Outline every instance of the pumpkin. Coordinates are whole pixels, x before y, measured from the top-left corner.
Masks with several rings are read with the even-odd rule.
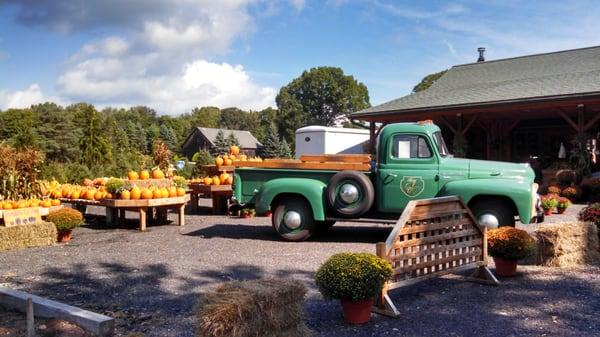
[[[152,199],[153,197],[153,192],[150,190],[145,188],[141,190],[141,198],[144,199]]]
[[[139,178],[142,180],[146,180],[150,178],[150,173],[146,170],[142,170],[139,175]]]
[[[234,155],[238,155],[240,151],[240,148],[238,146],[234,145],[233,144],[230,148],[230,153]]]
[[[120,193],[120,199],[125,200],[129,200],[131,198],[131,194],[130,191],[126,190],[125,190]]]
[[[138,180],[139,178],[139,177],[138,173],[134,171],[130,171],[128,174],[128,179],[131,180]]]
[[[50,201],[51,206],[59,206],[60,204],[60,200],[56,199],[54,199]]]
[[[131,199],[135,200],[139,200],[141,197],[141,190],[136,186],[134,186],[131,191],[130,194]]]
[[[207,184],[207,186],[212,184],[212,178],[208,177],[206,177],[203,182],[206,186]]]
[[[220,166],[223,165],[224,161],[224,159],[220,157],[217,157],[215,160],[215,164],[216,166]]]
[[[152,171],[152,178],[155,179],[164,179],[165,177],[164,173],[163,171],[159,169],[156,169]]]
[[[177,196],[184,196],[186,194],[186,190],[184,188],[180,187],[179,186],[176,190],[177,194]]]
[[[170,187],[168,191],[168,196],[171,197],[176,197],[177,195],[177,188],[175,187]]]

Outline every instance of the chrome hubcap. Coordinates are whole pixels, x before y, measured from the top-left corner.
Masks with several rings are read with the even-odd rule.
[[[492,229],[497,228],[500,226],[499,220],[495,215],[491,214],[483,214],[481,215],[480,215],[478,220],[480,224],[481,225],[487,227],[488,229]]]
[[[359,192],[356,186],[355,186],[351,184],[345,184],[341,186],[339,194],[341,199],[346,203],[349,204],[356,202],[358,200]]]
[[[292,229],[296,229],[300,227],[302,222],[301,217],[301,216],[298,212],[294,211],[288,211],[284,216],[284,223],[288,228]]]

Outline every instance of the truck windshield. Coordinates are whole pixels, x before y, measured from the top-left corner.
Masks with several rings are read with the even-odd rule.
[[[447,147],[443,138],[441,132],[438,131],[433,134],[436,145],[441,156],[444,157],[448,156],[449,154]]]

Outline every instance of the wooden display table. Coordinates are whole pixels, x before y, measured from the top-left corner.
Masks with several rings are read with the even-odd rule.
[[[194,183],[189,185],[191,198],[192,212],[196,213],[198,210],[198,204],[200,195],[205,195],[212,198],[212,204],[213,214],[217,214],[226,215],[228,212],[228,204],[229,200],[232,195],[232,185],[212,185],[208,186],[204,184]]]
[[[219,175],[224,172],[231,173],[235,170],[235,166],[227,166],[223,165],[219,166],[213,165],[203,165],[202,168],[205,174],[205,175],[210,176]]]
[[[190,195],[184,195],[186,196],[168,198],[152,199],[125,200],[119,199],[106,199],[98,201],[64,199],[63,202],[78,205],[86,206],[90,205],[106,207],[106,223],[111,224],[116,221],[124,219],[126,210],[137,212],[139,213],[140,231],[146,231],[148,210],[153,211],[156,207],[158,215],[166,220],[166,211],[175,207],[178,211],[178,222],[180,226],[185,225],[184,209],[186,204],[190,201]]]

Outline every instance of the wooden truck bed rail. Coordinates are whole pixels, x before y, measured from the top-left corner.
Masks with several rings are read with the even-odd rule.
[[[261,162],[254,162],[244,161],[234,162],[235,167],[271,168],[284,169],[300,169],[323,170],[345,170],[368,171],[370,170],[370,156],[366,154],[364,155],[302,155],[299,160],[293,159],[267,159]]]

